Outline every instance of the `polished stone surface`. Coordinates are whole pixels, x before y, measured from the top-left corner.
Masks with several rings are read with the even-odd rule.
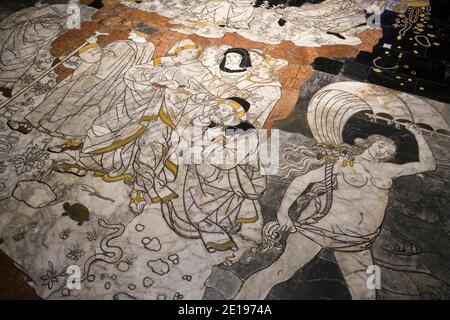
[[[449,187],[450,180],[449,37],[448,15],[442,1],[375,1],[370,0],[262,1],[239,0],[193,1],[46,0],[38,3],[9,1],[0,3],[0,154],[0,299],[153,299],[162,300],[205,299],[209,300],[240,299],[294,300],[303,299],[449,299]],[[379,26],[365,24],[380,12]]]

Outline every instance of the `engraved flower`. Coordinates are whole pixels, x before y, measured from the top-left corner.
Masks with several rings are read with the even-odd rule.
[[[27,75],[23,76],[22,81],[27,84],[28,84],[32,83],[35,79],[35,77],[31,74],[25,74]]]
[[[59,282],[58,277],[62,275],[62,274],[57,272],[54,268],[53,264],[50,260],[48,263],[49,265],[49,269],[47,270],[45,275],[41,276],[40,278],[42,281],[42,286],[46,286],[49,288],[47,289],[52,289],[54,284]]]
[[[72,231],[70,228],[67,228],[65,229],[61,232],[59,234],[59,238],[63,240],[66,240],[70,235]]]
[[[80,248],[78,244],[74,246],[72,247],[74,248],[69,249],[68,253],[65,256],[71,260],[78,261],[85,253],[85,251],[81,248]]]
[[[91,231],[87,232],[87,237],[86,237],[88,241],[96,241],[97,239],[97,234],[95,230],[93,231]]]
[[[37,95],[39,95],[47,93],[54,87],[55,83],[55,81],[54,80],[50,80],[46,83],[38,82],[36,83],[31,91],[35,93]]]
[[[25,230],[27,229],[19,228],[16,233],[13,237],[14,241],[18,242],[24,239],[27,231]]]
[[[46,160],[49,158],[49,154],[43,150],[39,149],[39,147],[36,143],[36,145],[26,148],[28,149],[23,154],[17,155],[14,158],[7,160],[13,164],[18,175],[29,172],[36,169],[41,170],[45,165]]]

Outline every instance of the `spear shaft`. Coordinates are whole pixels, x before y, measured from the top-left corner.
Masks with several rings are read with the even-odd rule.
[[[31,83],[17,92],[12,97],[0,104],[0,110],[4,108],[7,105],[16,99],[32,87],[43,78],[58,67],[59,66],[65,62],[71,57],[78,52],[78,51],[89,43],[88,41],[87,41],[73,51],[71,53],[58,63],[46,71],[44,72],[36,79]],[[93,37],[97,37],[100,35],[107,35],[109,34],[96,32],[93,36]]]

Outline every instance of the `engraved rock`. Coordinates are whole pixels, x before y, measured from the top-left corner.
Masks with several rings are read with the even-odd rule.
[[[170,267],[169,264],[160,259],[156,260],[151,260],[147,262],[147,264],[151,269],[153,272],[159,275],[163,275],[168,273],[170,271]]]
[[[161,244],[159,239],[157,238],[155,238],[145,237],[141,240],[144,245],[145,248],[151,251],[157,251],[161,250]]]
[[[154,284],[154,280],[149,277],[145,277],[143,280],[143,286],[147,288],[152,286]]]
[[[13,192],[13,197],[20,201],[22,201],[29,206],[33,208],[40,208],[50,204],[55,201],[57,197],[53,190],[46,184],[36,181],[22,181],[17,184]]]
[[[132,296],[127,293],[123,292],[121,292],[114,294],[113,299],[114,300],[136,300],[136,297]]]

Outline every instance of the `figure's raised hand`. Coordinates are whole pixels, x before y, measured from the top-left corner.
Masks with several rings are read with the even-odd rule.
[[[287,213],[283,213],[279,212],[277,216],[278,224],[280,228],[280,231],[288,231],[292,233],[296,232],[296,228],[293,222]]]
[[[407,123],[406,125],[405,123],[405,128],[409,131],[414,135],[416,136],[419,135],[421,136],[423,133],[421,129],[417,125],[413,124],[411,124]]]
[[[87,37],[86,42],[89,42],[87,43],[92,44],[97,43],[97,39],[98,40],[96,36],[92,36],[88,38]]]

